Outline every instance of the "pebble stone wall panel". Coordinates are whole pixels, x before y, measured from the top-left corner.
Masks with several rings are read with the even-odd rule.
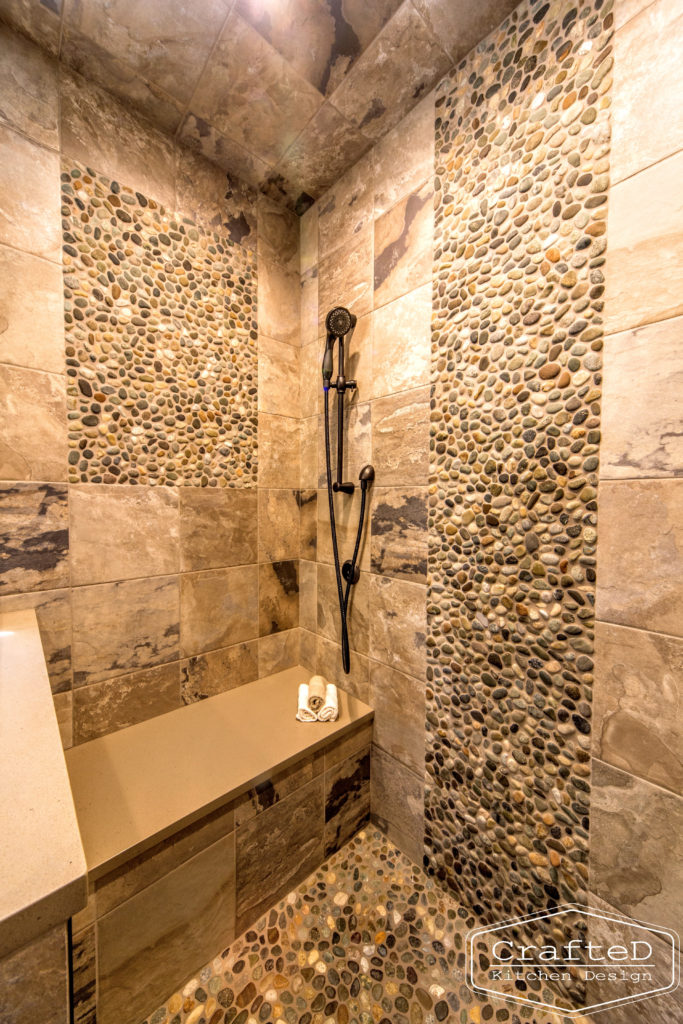
[[[523,2],[440,86],[436,110],[435,254],[433,298],[427,731],[426,868],[488,922],[585,897],[587,874],[591,696],[593,661],[597,484],[609,139],[612,2]]]
[[[256,261],[250,251],[169,214],[156,202],[80,165],[62,164],[62,210],[70,482],[249,487],[257,482],[257,370]]]

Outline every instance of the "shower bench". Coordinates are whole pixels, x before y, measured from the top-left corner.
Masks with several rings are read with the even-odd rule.
[[[97,992],[97,1024],[137,1024],[169,995],[315,869],[369,819],[372,709],[351,695],[340,690],[340,717],[335,723],[300,723],[295,720],[298,684],[310,675],[305,669],[290,669],[73,748],[66,757],[88,871],[88,907],[73,919],[74,999],[84,1021]]]

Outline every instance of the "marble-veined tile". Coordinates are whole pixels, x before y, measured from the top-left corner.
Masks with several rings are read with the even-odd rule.
[[[255,564],[181,574],[180,583],[180,627],[181,649],[183,657],[189,657],[215,649],[231,646],[257,637],[259,608],[258,593],[258,569]]]
[[[290,269],[275,261],[263,258],[259,260],[258,271],[258,325],[260,334],[290,345],[299,346],[301,325],[300,316],[300,280],[298,270]]]
[[[372,746],[371,811],[372,817],[392,842],[415,863],[421,863],[423,850],[424,810],[424,784],[421,778],[378,747]]]
[[[372,381],[373,397],[382,397],[429,383],[429,375],[431,352],[431,281],[422,286],[380,307],[373,312],[372,350]]]
[[[34,3],[29,0],[4,0],[3,7],[4,20],[53,56],[57,56],[59,51],[62,15],[63,0],[49,0],[43,3]]]
[[[318,494],[315,488],[299,490],[298,495],[300,514],[300,539],[299,554],[302,559],[315,559],[317,552],[317,537],[318,519],[317,506]]]
[[[325,564],[321,562],[318,566],[317,579],[317,624],[319,633],[330,640],[341,643],[341,623],[335,570],[333,565]],[[370,604],[370,577],[368,573],[361,572],[358,582],[351,588],[347,617],[350,644],[354,650],[363,655],[368,655]],[[347,585],[342,581],[344,589]]]
[[[288,416],[297,416],[300,405],[300,349],[283,341],[276,341],[260,333],[258,347],[258,412]]]
[[[298,559],[272,562],[259,565],[258,605],[259,633],[261,637],[298,627],[299,609],[299,578]]]
[[[267,676],[299,665],[300,643],[300,630],[295,627],[284,631],[260,637],[258,643],[258,653],[259,677]]]
[[[318,228],[318,208],[315,204],[307,210],[299,219],[300,229],[300,271],[302,275],[317,265],[319,257]]]
[[[253,250],[257,243],[257,196],[253,189],[232,175],[186,147],[178,146],[176,153],[176,211],[190,219],[205,229],[225,236],[232,242]]]
[[[376,482],[378,486],[403,485],[426,485],[428,481],[429,463],[428,439],[429,427],[429,389],[418,388],[375,400],[372,404],[372,454],[376,472]]]
[[[371,153],[374,179],[374,216],[378,217],[387,212],[406,196],[434,177],[434,145],[435,97],[432,91],[393,129],[376,144]]]
[[[62,273],[60,267],[41,258],[0,245],[0,362],[63,375],[65,367],[64,340],[64,321]],[[31,345],[25,343],[30,335]]]
[[[75,689],[73,693],[73,742],[77,744],[111,733],[181,707],[180,690],[180,671],[177,661],[167,664],[112,678]]]
[[[475,4],[454,3],[453,0],[414,0],[415,6],[432,33],[449,55],[453,62],[457,62],[503,21],[506,16],[516,5],[516,0],[480,0]]]
[[[3,155],[0,164],[0,191],[4,197],[0,215],[0,243],[59,263],[61,248],[61,230],[59,196],[59,158],[57,153],[38,145],[4,125],[0,125],[0,150]]]
[[[72,590],[74,687],[78,687],[104,681],[123,674],[177,660],[179,653],[179,598],[178,577],[170,576],[78,587]]]
[[[0,442],[0,480],[30,480],[58,482],[66,479],[67,461],[66,412],[66,385],[64,376],[13,366],[0,366],[0,418],[3,424],[2,438]]]
[[[371,562],[372,572],[422,583],[427,583],[428,534],[427,529],[427,487],[384,488],[374,489],[371,530]]]
[[[299,584],[300,588],[299,607],[299,626],[312,633],[317,633],[317,562],[302,558],[299,563]]]
[[[180,662],[180,690],[183,703],[188,704],[214,696],[250,682],[265,673],[259,673],[258,654],[258,643],[255,639],[228,647],[206,652]]]
[[[208,488],[184,487],[179,489],[180,513],[180,567],[183,572],[249,564],[257,560],[257,516],[258,496],[256,488]]]
[[[370,657],[388,666],[422,679],[426,669],[426,636],[427,624],[426,601],[426,586],[372,574],[370,578],[370,630],[369,649]]]
[[[258,235],[258,253],[259,261],[263,259],[279,262],[289,269],[300,273],[299,248],[299,219],[293,211],[262,194],[257,199]]]
[[[282,561],[299,558],[300,550],[299,524],[300,514],[298,489],[272,489],[260,488],[258,498],[259,562]]]
[[[243,181],[256,188],[268,177],[269,165],[233,139],[225,136],[205,119],[190,111],[185,117],[178,133],[178,138],[181,143],[215,164],[229,174],[234,175]]]
[[[0,594],[10,594],[36,590],[51,590],[69,586],[68,549],[69,543],[67,493],[66,485],[23,483],[0,483],[0,538],[3,556],[0,562]]]
[[[433,254],[433,185],[431,179],[408,195],[375,221],[374,238],[374,304],[376,308],[431,281]]]
[[[0,122],[23,133],[35,142],[53,149],[59,149],[57,65],[52,59],[22,36],[12,32],[5,25],[0,25],[0,98]]]
[[[258,419],[258,445],[259,455],[258,474],[259,486],[267,488],[292,488],[296,486],[300,476],[300,427],[298,418],[260,413]]]
[[[424,718],[425,680],[409,676],[395,669],[371,660],[370,665],[370,677],[371,705],[374,711],[374,723],[373,742],[391,756],[419,776],[423,774],[425,759],[425,739]]]
[[[325,856],[329,856],[336,851],[350,839],[370,820],[370,788],[371,766],[370,745],[358,753],[340,762],[325,773]]]
[[[324,321],[329,310],[336,306],[344,306],[359,318],[372,309],[373,293],[372,276],[373,272],[372,253],[372,227],[367,227],[350,241],[342,245],[320,260],[318,285],[319,299],[319,309],[318,318],[322,333]]]
[[[0,960],[0,1018],[14,1024],[34,1024],[37,1020],[44,1024],[65,1024],[68,993],[66,928],[63,924],[52,929],[19,950]]]
[[[71,596],[68,588],[56,590],[36,590],[26,593],[0,596],[0,612],[35,609],[48,673],[53,694],[70,691],[72,686],[72,674],[71,655],[72,633]]]
[[[322,259],[341,245],[352,240],[373,222],[373,173],[372,152],[361,159],[352,167],[322,196],[317,205],[318,215],[319,260]]]

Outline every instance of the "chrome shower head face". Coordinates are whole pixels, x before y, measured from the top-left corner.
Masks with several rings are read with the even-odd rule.
[[[335,307],[327,314],[326,321],[326,329],[328,334],[337,338],[345,336],[356,324],[356,317],[352,314],[344,307]]]

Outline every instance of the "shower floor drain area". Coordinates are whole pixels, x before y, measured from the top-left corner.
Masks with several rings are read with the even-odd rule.
[[[439,1021],[478,1024],[485,1021],[538,1024],[570,1024],[565,1016],[483,1000],[467,988],[465,980],[466,933],[478,923],[373,827],[362,831],[295,890],[288,895],[148,1018],[143,1024],[342,1024],[434,1024]]]

